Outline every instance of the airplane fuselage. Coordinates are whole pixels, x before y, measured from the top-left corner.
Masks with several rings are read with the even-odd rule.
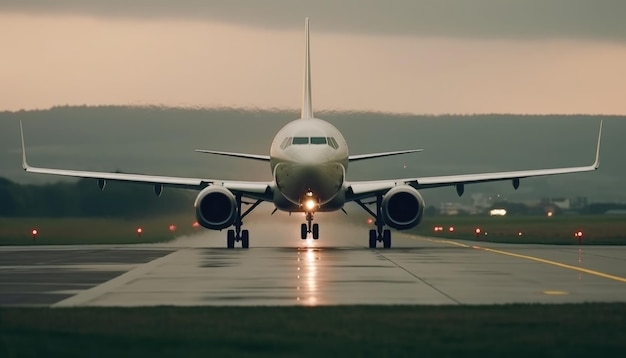
[[[270,162],[273,178],[275,207],[280,210],[292,212],[301,211],[305,212],[328,211],[333,211],[341,209],[345,203],[344,184],[348,162],[348,147],[344,138],[337,128],[325,121],[314,118],[290,122],[279,131],[273,140],[270,151]]]

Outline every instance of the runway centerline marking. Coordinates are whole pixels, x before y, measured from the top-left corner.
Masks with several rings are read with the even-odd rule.
[[[493,253],[514,257],[551,265],[584,273],[595,276],[613,280],[619,282],[626,283],[626,278],[597,271],[581,267],[574,266],[554,261],[532,256],[526,255],[500,250],[484,247],[473,245],[472,246],[450,240],[444,240],[425,238],[422,239],[433,242],[442,243],[481,250]]]

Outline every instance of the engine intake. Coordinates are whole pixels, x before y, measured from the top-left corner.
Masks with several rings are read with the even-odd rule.
[[[232,192],[225,188],[220,186],[213,185],[206,188],[199,193],[194,203],[197,221],[200,225],[206,228],[216,230],[221,230],[229,227],[233,225],[237,216],[237,205],[235,197]]]
[[[408,185],[401,185],[393,188],[386,193],[382,201],[382,214],[385,224],[395,229],[402,230],[413,228],[421,222],[425,205],[422,197],[416,189]]]

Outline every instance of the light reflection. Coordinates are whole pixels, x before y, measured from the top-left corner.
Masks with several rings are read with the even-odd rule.
[[[313,306],[318,304],[319,285],[318,278],[318,264],[321,259],[321,250],[313,247],[298,248],[297,270],[298,274],[297,276],[298,280],[296,289],[297,291],[297,301],[307,305]]]
[[[583,250],[582,248],[578,248],[578,262],[579,266],[582,266],[583,260]],[[578,274],[578,279],[581,280],[582,280],[582,274],[580,271]]]

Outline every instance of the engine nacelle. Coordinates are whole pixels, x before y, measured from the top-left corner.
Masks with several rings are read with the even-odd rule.
[[[194,204],[196,212],[197,222],[202,226],[209,229],[220,230],[227,228],[233,225],[237,217],[237,205],[235,197],[231,191],[221,186],[211,185],[200,192],[197,197]]]
[[[385,224],[395,229],[402,230],[413,228],[421,222],[425,205],[422,197],[416,189],[408,185],[399,185],[388,191],[383,198],[381,207],[382,211],[382,216]]]

